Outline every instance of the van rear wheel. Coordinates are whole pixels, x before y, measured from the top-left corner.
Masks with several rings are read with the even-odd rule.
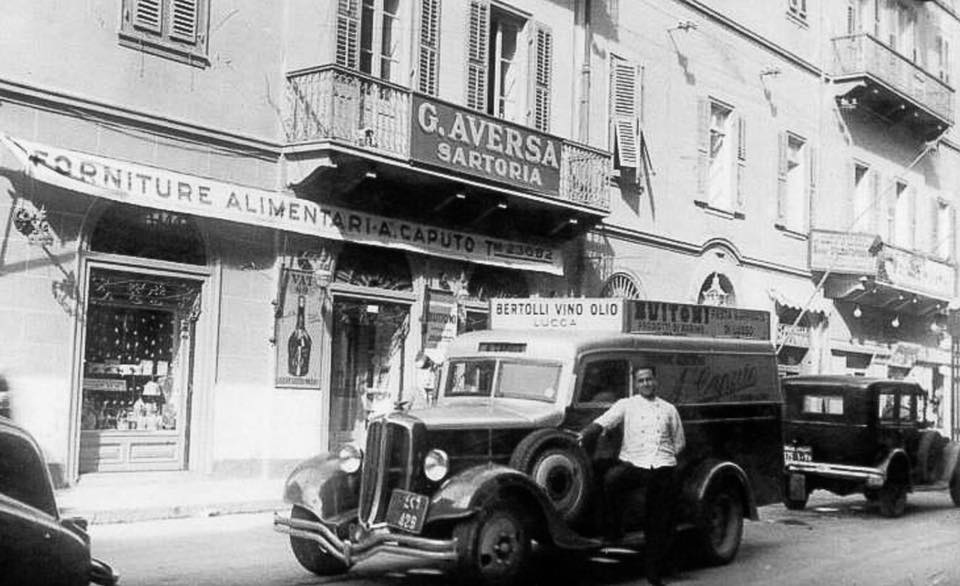
[[[739,492],[735,487],[725,484],[709,488],[701,505],[701,514],[698,526],[698,537],[700,553],[707,563],[718,565],[727,564],[735,558],[742,540],[744,520],[744,508]]]

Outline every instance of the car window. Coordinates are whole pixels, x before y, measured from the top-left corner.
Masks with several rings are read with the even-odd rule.
[[[54,516],[58,513],[49,482],[45,465],[31,443],[19,435],[8,433],[0,433],[0,493]]]
[[[900,397],[900,421],[913,423],[917,421],[917,396],[912,394],[902,394]]]
[[[448,366],[449,374],[445,391],[445,396],[491,396],[493,377],[495,369],[495,360],[481,360],[479,361],[450,361]]]
[[[538,400],[552,403],[556,397],[561,369],[560,364],[502,361],[500,365],[499,380],[496,389],[496,396]]]
[[[882,421],[894,421],[896,418],[896,394],[892,393],[880,393],[878,396],[878,402],[879,416]]]
[[[844,412],[844,401],[842,396],[808,395],[804,395],[803,412],[806,413],[836,415],[842,415]]]
[[[586,364],[583,371],[579,402],[585,403],[613,403],[620,399],[628,396],[630,364],[628,360],[622,359],[610,359],[593,361]]]

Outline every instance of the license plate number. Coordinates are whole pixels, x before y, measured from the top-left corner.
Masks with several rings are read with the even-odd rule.
[[[428,497],[400,489],[393,489],[386,517],[386,523],[390,526],[412,533],[420,533],[425,519],[429,503]]]
[[[786,463],[797,462],[812,462],[812,450],[810,447],[802,446],[784,446],[784,459]]]

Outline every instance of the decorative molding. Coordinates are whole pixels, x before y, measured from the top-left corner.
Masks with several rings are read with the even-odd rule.
[[[275,161],[281,156],[283,143],[233,133],[211,130],[205,126],[146,112],[134,110],[123,106],[38,86],[0,78],[0,101],[5,100],[29,106],[41,106],[60,114],[82,118],[86,115],[111,121],[126,126],[182,140],[187,140],[208,146],[214,145],[249,156],[256,156],[265,160]]]

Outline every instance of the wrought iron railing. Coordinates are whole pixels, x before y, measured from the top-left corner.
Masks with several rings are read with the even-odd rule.
[[[860,33],[852,35],[833,38],[836,70],[835,75],[842,77],[861,75],[868,75],[885,84],[933,113],[938,117],[949,123],[953,123],[953,88],[923,68],[892,49],[868,33]]]
[[[408,159],[410,155],[410,132],[412,92],[406,88],[334,65],[328,65],[289,73],[287,77],[284,125],[287,143],[292,144],[328,141],[400,159]],[[562,143],[559,200],[609,211],[608,179],[612,166],[612,158],[609,153],[563,139],[557,139]]]

